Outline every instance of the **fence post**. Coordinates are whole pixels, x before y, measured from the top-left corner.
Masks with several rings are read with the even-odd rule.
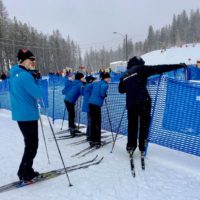
[[[54,125],[55,114],[55,110],[54,112],[55,106],[55,79],[54,78],[56,77],[53,77],[53,117],[52,115],[53,123]]]

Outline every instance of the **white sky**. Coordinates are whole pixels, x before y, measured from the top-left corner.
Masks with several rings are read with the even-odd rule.
[[[127,33],[129,38],[135,41],[143,40],[146,36],[149,25],[152,25],[156,29],[171,23],[173,14],[180,14],[184,8],[189,13],[191,9],[195,10],[200,7],[200,0],[169,0],[165,1],[161,0],[56,0],[2,0],[7,9],[10,18],[16,16],[19,21],[25,22],[30,24],[40,31],[51,34],[52,30],[59,29],[64,37],[70,36],[73,40],[79,43],[83,51],[88,50],[91,46],[95,48],[101,48],[103,45],[108,48],[117,46],[122,43],[123,39],[122,36],[113,34],[114,30],[125,35]]]

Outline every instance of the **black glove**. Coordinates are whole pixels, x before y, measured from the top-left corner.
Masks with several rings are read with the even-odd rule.
[[[181,66],[185,68],[188,67],[185,63],[180,63]]]
[[[3,73],[0,78],[1,80],[5,80],[7,77],[5,73]]]
[[[39,70],[30,70],[31,75],[35,78],[33,79],[41,79],[41,72],[40,74]]]

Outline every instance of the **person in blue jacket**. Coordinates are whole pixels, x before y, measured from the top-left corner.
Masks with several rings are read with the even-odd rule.
[[[38,147],[38,121],[39,117],[38,104],[38,100],[41,96],[40,89],[36,82],[35,78],[35,70],[34,73],[34,78],[31,72],[31,70],[35,69],[36,61],[35,57],[29,50],[25,49],[20,49],[17,56],[19,64],[12,67],[10,71],[10,95],[11,103],[12,119],[17,121],[19,127],[21,131],[24,138],[25,147],[24,152],[21,163],[19,167],[18,174],[19,179],[23,181],[29,181],[38,176],[39,176],[39,173],[33,170],[32,165],[33,165],[33,161],[36,155]]]
[[[90,141],[90,122],[89,107],[89,103],[88,103],[91,92],[91,85],[96,79],[96,78],[90,75],[91,76],[87,76],[86,79],[86,83],[87,83],[85,87],[84,88],[84,95],[82,108],[82,112],[86,112],[87,114],[87,128],[86,133],[87,141]]]
[[[90,123],[91,127],[90,125],[90,146],[92,147],[96,146],[96,148],[100,148],[101,144],[101,108],[103,105],[104,100],[107,95],[108,85],[108,84],[110,81],[110,74],[108,73],[101,73],[101,81],[96,82],[91,85],[92,91],[91,89],[91,94],[89,98],[89,107]]]
[[[65,77],[65,86],[63,90],[62,89],[62,94],[65,95],[68,93],[72,86],[73,80],[69,73],[67,73]]]
[[[85,80],[84,75],[81,73],[77,72],[75,76],[75,80],[72,83],[71,88],[67,91],[65,93],[65,97],[64,101],[68,111],[68,122],[70,133],[73,137],[76,136],[76,133],[80,133],[79,132],[76,127],[75,122],[75,106],[76,102],[81,95],[83,95],[84,90],[84,86]]]

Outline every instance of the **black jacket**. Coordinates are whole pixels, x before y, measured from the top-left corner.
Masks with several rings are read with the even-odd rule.
[[[146,103],[151,102],[151,99],[149,95],[148,91],[146,87],[147,82],[147,78],[153,75],[160,74],[181,68],[186,67],[186,65],[184,64],[178,64],[174,65],[169,65],[149,66],[143,65],[133,66],[128,70],[124,76],[120,79],[119,88],[118,88],[120,93],[126,93],[126,103],[127,109],[132,108],[138,105]]]

